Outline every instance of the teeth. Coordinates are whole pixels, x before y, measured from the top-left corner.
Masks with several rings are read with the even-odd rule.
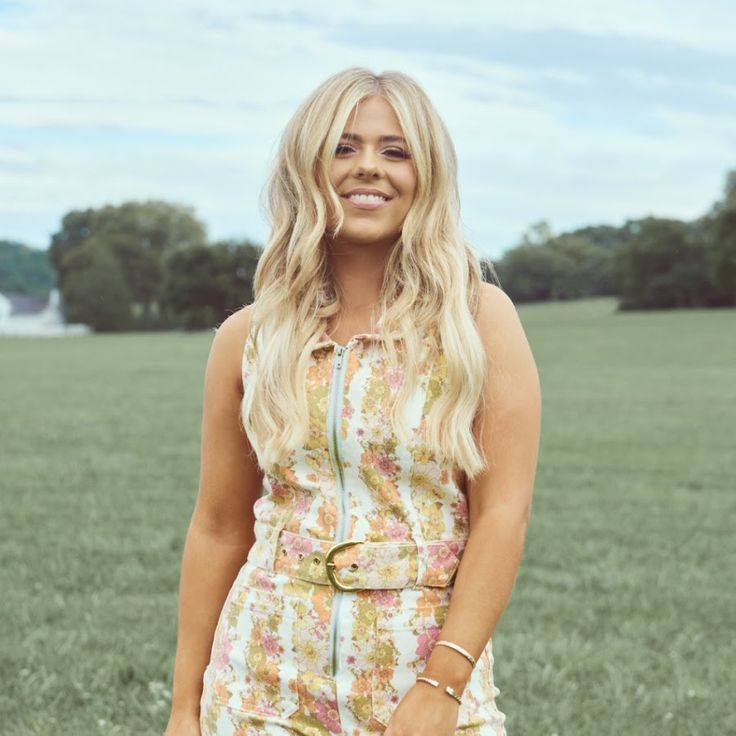
[[[351,200],[370,203],[387,201],[387,198],[379,195],[354,194],[347,197]]]

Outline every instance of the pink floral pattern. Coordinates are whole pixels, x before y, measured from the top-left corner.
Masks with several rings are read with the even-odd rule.
[[[425,444],[426,414],[443,389],[446,367],[442,351],[432,359],[428,333],[425,338],[419,380],[405,414],[412,440],[404,445],[393,432],[388,413],[403,380],[402,371],[389,367],[381,349],[379,332],[355,335],[347,345],[338,426],[345,490],[339,486],[329,451],[327,426],[335,343],[324,334],[313,350],[306,377],[311,428],[306,443],[264,478],[263,494],[254,505],[255,541],[227,596],[216,627],[210,659],[204,674],[200,721],[202,736],[248,736],[276,734],[373,736],[384,732],[392,712],[424,667],[444,623],[469,530],[468,505],[457,468],[438,461]],[[457,732],[466,736],[506,736],[505,716],[496,706],[492,645],[489,640],[464,691]],[[324,555],[336,541],[342,508],[347,509],[344,538],[366,541],[335,554],[339,580],[351,586],[372,586],[355,592],[337,593],[325,576]],[[255,382],[255,349],[252,332],[245,342],[242,367],[246,395]],[[332,616],[337,632],[336,671],[332,671]]]

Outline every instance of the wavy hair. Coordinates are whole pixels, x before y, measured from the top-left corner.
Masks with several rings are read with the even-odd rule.
[[[434,335],[431,354],[443,361],[440,372],[443,385],[426,419],[426,445],[439,462],[451,461],[471,479],[487,466],[473,432],[482,401],[486,362],[483,345],[474,321],[483,274],[479,258],[461,233],[456,154],[448,130],[420,85],[405,73],[390,70],[378,75],[365,68],[351,67],[328,78],[299,106],[281,135],[272,170],[264,188],[267,200],[261,200],[272,228],[254,275],[254,301],[251,318],[257,380],[245,390],[241,410],[242,423],[263,470],[276,465],[307,441],[309,429],[306,374],[312,350],[333,316],[341,312],[344,299],[328,268],[327,243],[341,231],[344,218],[339,196],[330,183],[329,168],[345,126],[356,104],[370,95],[383,95],[396,113],[415,166],[417,183],[414,199],[402,225],[401,233],[388,255],[378,306],[383,316],[380,342],[391,365],[402,365],[404,379],[389,414],[396,434],[403,443],[410,439],[403,412],[417,381],[423,333]],[[400,356],[392,337],[396,332],[404,338]],[[498,280],[492,265],[488,264],[491,276]]]

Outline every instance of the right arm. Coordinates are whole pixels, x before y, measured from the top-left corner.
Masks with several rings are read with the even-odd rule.
[[[254,541],[253,505],[261,493],[263,477],[241,424],[240,407],[243,394],[241,363],[245,339],[249,329],[251,304],[228,317],[217,329],[210,350],[204,381],[199,490],[184,545],[179,586],[178,631],[173,677],[171,713],[165,736],[199,734],[199,701],[201,697],[203,673],[208,662],[216,625],[227,594]]]

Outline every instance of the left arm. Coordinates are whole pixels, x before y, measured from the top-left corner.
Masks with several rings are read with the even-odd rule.
[[[478,417],[480,428],[475,432],[487,461],[487,468],[468,484],[470,532],[455,579],[453,593],[440,637],[460,645],[478,659],[489,640],[510,598],[522,556],[531,507],[541,431],[541,388],[534,359],[513,302],[501,289],[491,284],[483,284],[477,324],[487,354],[487,372],[484,390],[484,408]],[[471,664],[460,654],[444,646],[434,646],[424,674],[440,681],[439,689],[418,682],[406,695],[404,701],[412,698],[418,713],[442,705],[442,718],[457,717],[458,704],[441,690],[449,684],[460,694],[472,673]],[[409,733],[402,725],[396,726],[396,733]]]
[[[485,284],[478,317],[478,326],[488,358],[484,413],[480,415],[480,444],[487,458],[487,468],[467,485],[470,511],[470,534],[458,570],[450,606],[440,637],[461,645],[477,659],[489,640],[510,598],[522,556],[532,499],[541,430],[541,390],[535,362],[515,308],[509,297],[495,285]],[[432,676],[461,691],[470,675],[472,666],[462,656],[446,647],[434,647],[426,668]]]

